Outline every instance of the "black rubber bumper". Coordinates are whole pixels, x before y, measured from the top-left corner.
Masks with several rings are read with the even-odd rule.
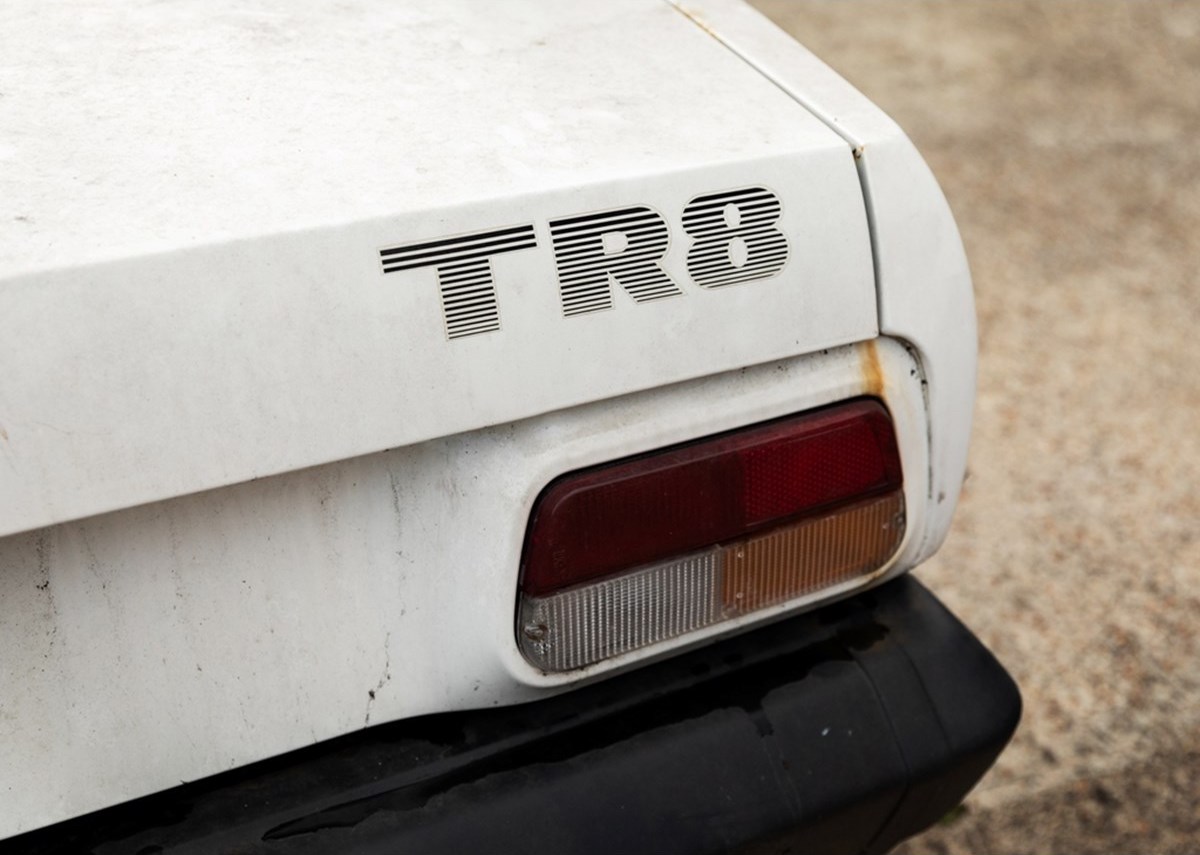
[[[842,853],[882,852],[931,824],[959,802],[993,762],[1014,731],[1021,711],[1017,686],[980,642],[913,578],[904,577],[854,599],[552,699],[518,707],[431,716],[388,725],[10,840],[1,849],[24,852],[161,853],[629,853],[783,852]]]

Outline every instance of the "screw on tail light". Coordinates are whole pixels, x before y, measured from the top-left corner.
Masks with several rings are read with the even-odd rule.
[[[860,399],[564,475],[548,485],[534,505],[522,558],[518,640],[527,659],[547,672],[576,669],[723,621],[785,602],[836,592],[870,578],[897,550],[905,533],[901,466],[891,418],[880,401]]]

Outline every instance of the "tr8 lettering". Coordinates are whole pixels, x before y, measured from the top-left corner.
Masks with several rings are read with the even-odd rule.
[[[549,226],[563,314],[568,318],[613,308],[613,287],[622,288],[637,304],[683,295],[684,291],[663,266],[672,236],[666,220],[653,208],[638,205],[551,219]],[[784,269],[790,253],[787,237],[777,226],[783,208],[777,195],[762,186],[754,186],[696,196],[683,208],[682,229],[691,242],[686,257],[688,275],[698,287],[709,289],[774,277]],[[379,251],[384,274],[433,266],[436,270],[446,334],[451,340],[500,330],[500,313],[491,260],[503,254],[538,246],[533,224],[523,224],[436,240],[398,246]]]

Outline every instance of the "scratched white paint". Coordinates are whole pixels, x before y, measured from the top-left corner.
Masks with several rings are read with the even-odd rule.
[[[868,348],[850,347],[751,368],[405,448],[90,518],[0,539],[0,837],[379,723],[422,713],[527,701],[590,677],[680,649],[680,639],[628,655],[581,674],[543,676],[516,649],[514,619],[519,558],[527,515],[540,489],[565,471],[810,408],[867,392],[880,392],[893,412],[905,472],[910,531],[920,531],[925,513],[926,431],[918,367],[901,345],[880,339],[881,390],[867,382]],[[789,608],[780,606],[682,639],[684,646],[776,617]],[[909,537],[891,569],[891,575],[911,565],[917,542]]]
[[[283,3],[130,5],[116,14],[76,4],[12,6],[0,35],[0,533],[0,667],[0,837],[365,726],[420,713],[529,700],[576,680],[533,673],[513,643],[513,601],[524,520],[539,489],[562,471],[871,391],[881,391],[896,417],[906,476],[909,533],[891,574],[929,554],[946,532],[963,471],[974,386],[974,326],[966,261],[942,196],[903,134],[864,97],[755,14],[732,2],[688,4],[712,34],[666,4],[625,0],[607,4],[458,3],[345,4],[295,15]],[[559,310],[546,219],[625,204],[653,204],[676,229],[667,267],[687,296],[566,320]],[[784,276],[705,293],[686,280],[677,212],[696,193],[762,183],[782,196],[793,255]],[[540,247],[496,260],[503,332],[452,343],[443,337],[432,271],[380,276],[374,252],[383,246],[520,222],[534,222]],[[865,385],[869,348],[834,346],[877,336],[883,388]],[[879,270],[873,272],[863,199],[871,205]],[[628,656],[592,674],[664,654],[666,647]]]

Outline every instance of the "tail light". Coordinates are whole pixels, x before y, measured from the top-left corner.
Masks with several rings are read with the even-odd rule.
[[[524,655],[545,671],[572,670],[757,610],[824,592],[832,593],[872,575],[897,551],[905,529],[900,459],[890,417],[880,402],[862,399],[564,475],[547,486],[534,506],[522,559],[518,637]]]

